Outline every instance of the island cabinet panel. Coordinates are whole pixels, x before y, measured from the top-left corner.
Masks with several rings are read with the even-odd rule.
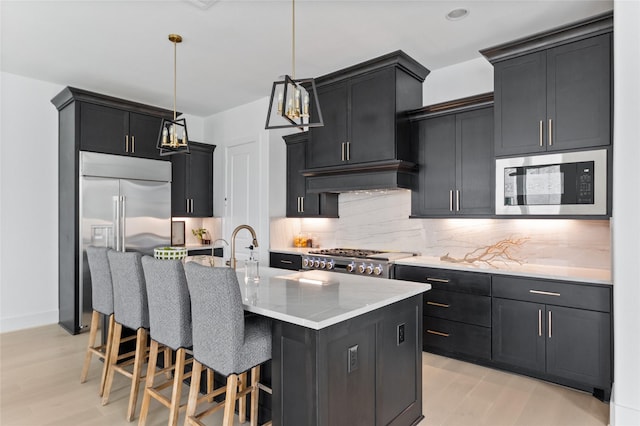
[[[412,193],[412,217],[438,217],[491,215],[494,210],[493,193],[494,189],[493,122],[493,108],[485,107],[479,109],[442,115],[441,111],[434,117],[417,121],[412,124],[418,140],[419,158],[419,169],[418,190]]]
[[[496,115],[495,155],[500,156],[605,146],[611,144],[611,34],[603,34],[495,63],[494,83]]]
[[[171,156],[172,168],[172,217],[213,217],[213,157],[215,146],[202,143],[190,142],[190,154],[175,154]]]
[[[612,349],[611,314],[611,290],[609,286],[505,276],[494,276],[493,290],[492,335],[493,361],[502,367],[592,392],[602,399],[609,399],[611,385],[611,353]]]
[[[274,424],[284,425],[362,426],[381,425],[404,425],[417,424],[422,418],[422,362],[421,353],[422,327],[422,295],[418,295],[368,313],[319,330],[315,330],[284,322],[275,322],[273,330],[272,365],[273,404],[272,409]]]
[[[424,294],[424,323],[423,350],[468,360],[487,361],[491,359],[491,275],[487,274],[403,265],[395,265],[395,279],[429,283],[433,289]]]

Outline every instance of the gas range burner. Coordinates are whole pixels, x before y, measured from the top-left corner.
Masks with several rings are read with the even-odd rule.
[[[330,249],[324,249],[312,251],[308,252],[311,254],[323,255],[328,256],[336,256],[358,258],[364,258],[368,257],[372,255],[383,253],[382,251],[361,249],[337,248]]]

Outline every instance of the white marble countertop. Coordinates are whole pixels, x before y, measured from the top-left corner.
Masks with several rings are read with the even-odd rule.
[[[465,271],[490,273],[495,274],[514,275],[526,277],[552,279],[612,285],[611,271],[603,269],[573,267],[567,266],[549,265],[545,265],[509,263],[497,263],[493,266],[485,264],[464,264],[442,261],[438,257],[422,256],[417,256],[408,258],[398,259],[394,263],[400,265],[404,265],[428,267]]]
[[[254,313],[316,330],[324,328],[361,315],[430,290],[431,285],[397,280],[357,276],[320,271],[292,272],[275,268],[260,268],[260,280],[256,283],[245,283],[244,267],[239,266],[237,270],[245,310]]]

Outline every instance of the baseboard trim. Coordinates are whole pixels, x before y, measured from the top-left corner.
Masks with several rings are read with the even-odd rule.
[[[30,328],[57,323],[59,314],[57,310],[53,311],[43,312],[28,315],[13,317],[5,317],[0,319],[0,333],[15,331]]]

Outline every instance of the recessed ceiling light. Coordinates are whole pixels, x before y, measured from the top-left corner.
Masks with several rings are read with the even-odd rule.
[[[453,21],[460,20],[468,16],[469,14],[469,10],[464,8],[458,8],[450,11],[446,16],[447,19]]]

